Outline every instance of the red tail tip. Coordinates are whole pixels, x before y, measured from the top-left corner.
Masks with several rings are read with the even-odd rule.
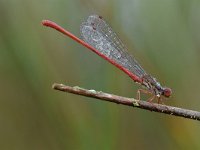
[[[42,25],[47,26],[49,26],[49,23],[52,21],[46,20],[42,20],[41,24],[42,22]]]

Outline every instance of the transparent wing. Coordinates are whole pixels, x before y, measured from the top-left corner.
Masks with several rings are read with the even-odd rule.
[[[87,20],[81,24],[80,30],[83,40],[95,48],[101,53],[122,66],[127,69],[134,74],[139,77],[142,78],[146,73],[144,70],[134,58],[128,53],[127,49],[119,38],[109,25],[99,16],[97,15],[90,15]]]

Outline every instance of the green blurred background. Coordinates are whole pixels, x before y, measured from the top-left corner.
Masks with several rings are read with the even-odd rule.
[[[161,83],[173,89],[173,96],[165,104],[196,110],[200,110],[200,78],[200,1],[196,0],[112,0],[45,0],[41,1],[13,0],[0,0],[0,126],[0,150],[52,150],[77,149],[84,150],[93,149],[106,150],[137,149],[200,149],[200,124],[196,121],[165,115],[97,100],[52,90],[51,86],[54,82],[94,89],[129,97],[135,97],[138,86],[125,74],[90,51],[72,40],[53,30],[42,26],[40,22],[44,19],[53,20],[79,37],[79,25],[90,14],[99,14],[105,18],[125,43],[130,51],[147,71],[158,79]]]

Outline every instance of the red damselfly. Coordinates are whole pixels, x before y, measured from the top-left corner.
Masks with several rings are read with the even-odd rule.
[[[127,49],[125,46],[112,29],[103,19],[101,16],[95,15],[91,15],[81,25],[80,28],[81,35],[83,40],[80,39],[71,33],[55,23],[51,21],[47,20],[43,20],[42,23],[45,26],[51,27],[68,36],[79,43],[91,50],[127,74],[132,79],[137,83],[138,83],[146,88],[146,90],[140,89],[138,91],[138,99],[140,99],[140,92],[149,93],[153,95],[148,101],[152,101],[156,96],[158,99],[158,103],[160,102],[161,96],[168,97],[172,94],[172,90],[169,88],[161,86],[161,84],[153,77],[147,73],[146,72],[135,59],[134,57],[129,54]]]

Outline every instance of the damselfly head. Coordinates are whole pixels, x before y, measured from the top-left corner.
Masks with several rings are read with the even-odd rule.
[[[163,90],[163,91],[162,95],[166,97],[170,97],[172,93],[172,90],[169,88],[165,87]]]

